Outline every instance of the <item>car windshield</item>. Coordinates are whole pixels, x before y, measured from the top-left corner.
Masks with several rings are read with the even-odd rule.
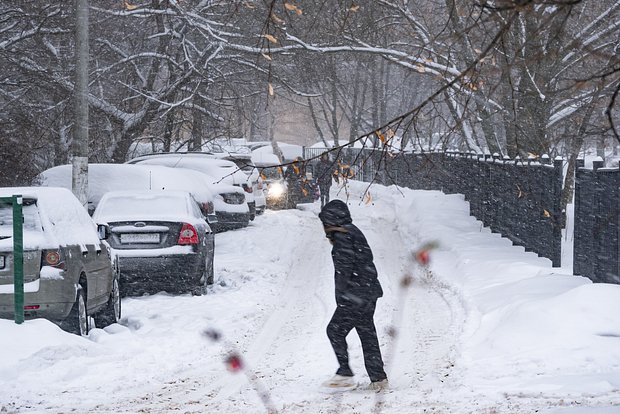
[[[252,165],[240,165],[239,168],[246,173],[249,174],[253,172],[254,168]]]
[[[261,169],[261,173],[266,179],[273,180],[281,179],[282,175],[280,171],[280,167],[272,167],[268,168],[263,168]]]
[[[35,200],[31,199],[23,199],[22,210],[24,218],[23,227],[24,231],[30,231],[41,232],[43,231],[39,215],[39,211]],[[11,203],[0,202],[0,238],[4,238],[11,237],[13,232],[13,209]]]
[[[232,159],[232,161],[237,167],[237,168],[241,170],[247,174],[251,174],[254,169],[253,164],[252,166],[251,160],[245,159]]]
[[[140,215],[146,217],[165,213],[169,215],[187,215],[187,203],[185,199],[179,196],[157,195],[132,195],[120,196],[111,196],[105,201],[101,207],[101,214],[106,215],[128,215],[133,216]]]

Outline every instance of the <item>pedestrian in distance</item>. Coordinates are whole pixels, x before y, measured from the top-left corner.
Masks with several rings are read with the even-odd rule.
[[[348,347],[346,337],[354,327],[359,336],[362,345],[365,367],[371,382],[370,389],[381,390],[387,386],[387,380],[374,322],[374,315],[377,299],[384,295],[377,277],[377,271],[373,262],[373,254],[363,233],[354,225],[347,205],[342,200],[334,200],[329,202],[322,208],[319,217],[322,222],[326,236],[333,246],[331,251],[335,273],[335,289],[336,309],[327,327],[327,334],[336,356],[339,366],[334,377],[324,383],[325,387],[344,390],[355,388],[357,384],[353,379],[354,375],[349,365]]]
[[[303,164],[303,160],[301,157],[297,157],[287,168],[284,174],[284,178],[287,184],[287,202],[286,208],[295,208],[297,204],[303,197],[305,177],[305,169]]]
[[[320,192],[321,208],[323,208],[329,201],[330,196],[329,194],[332,183],[332,176],[337,174],[337,169],[334,168],[334,162],[330,160],[328,152],[324,152],[321,156],[319,161],[316,166],[316,176]]]

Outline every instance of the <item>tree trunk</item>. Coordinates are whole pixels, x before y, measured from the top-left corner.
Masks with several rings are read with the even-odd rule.
[[[170,152],[173,132],[174,126],[174,110],[170,110],[166,116],[163,137],[163,142],[164,152]]]
[[[372,111],[371,110],[372,116],[373,129],[378,128],[380,124],[379,113],[379,97],[378,82],[374,81],[371,81],[371,95],[372,103],[371,101]],[[370,76],[375,79],[377,78],[376,62],[376,58],[372,58],[370,65]]]
[[[324,143],[325,147],[328,147],[328,144],[326,140],[321,127],[319,123],[312,102],[312,100],[309,96],[307,99],[310,113],[313,124],[319,136],[320,140]]]
[[[566,207],[573,200],[575,177],[575,171],[576,161],[584,141],[584,138],[587,126],[594,111],[595,106],[592,102],[587,109],[582,120],[576,135],[572,138],[570,145],[570,152],[568,158],[568,165],[561,197],[561,210],[564,217],[563,223],[566,223]]]
[[[201,111],[197,109],[193,109],[192,135],[188,148],[191,151],[201,151],[202,147],[203,121],[203,115]],[[197,104],[201,103],[199,98],[197,94],[194,98],[194,102]]]
[[[331,129],[334,141],[334,145],[335,147],[339,146],[339,126],[337,114],[338,102],[337,79],[337,74],[336,65],[332,65],[333,71],[332,69],[331,90],[331,125]]]
[[[132,143],[132,136],[128,134],[123,134],[118,141],[116,147],[113,152],[112,158],[112,162],[117,163],[123,163],[128,160],[126,159],[129,151],[129,149]]]

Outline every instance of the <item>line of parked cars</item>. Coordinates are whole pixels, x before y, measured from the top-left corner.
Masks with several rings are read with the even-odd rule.
[[[136,157],[127,163],[137,165],[157,165],[175,168],[182,168],[197,171],[209,177],[212,185],[225,183],[243,189],[249,212],[248,220],[253,220],[257,214],[262,214],[266,208],[265,198],[259,185],[259,174],[251,166],[251,160],[238,155],[233,156],[227,154],[217,155],[209,153],[161,153]],[[223,158],[227,156],[229,159]]]
[[[53,167],[40,174],[37,187],[0,188],[0,198],[19,194],[23,196],[24,235],[25,315],[27,319],[41,317],[57,322],[64,330],[84,335],[94,326],[103,327],[121,320],[121,296],[158,292],[204,294],[214,281],[215,233],[246,226],[266,209],[268,201],[274,206],[288,193],[277,157],[222,153],[164,153],[137,157],[124,164],[89,164],[88,210],[86,210],[70,191],[72,183],[72,169],[70,165]],[[13,240],[12,205],[0,202],[0,318],[12,318],[14,310],[13,287]]]

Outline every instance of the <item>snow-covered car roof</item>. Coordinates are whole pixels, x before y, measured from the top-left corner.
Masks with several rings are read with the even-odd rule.
[[[299,145],[283,143],[278,143],[278,146],[282,152],[285,161],[290,161],[302,156],[303,156],[303,147]],[[273,149],[270,144],[256,149],[252,152],[253,154],[258,153],[268,153],[273,154]]]
[[[28,206],[23,206],[25,224],[37,220],[37,229],[25,225],[24,230],[24,249],[28,250],[40,248],[53,248],[58,246],[77,245],[84,246],[90,244],[95,245],[100,243],[96,230],[96,226],[85,209],[73,194],[65,188],[53,187],[2,187],[0,191],[0,197],[9,197],[15,195],[20,195],[25,199],[37,200],[37,209],[30,212]],[[0,220],[0,233],[8,235],[12,234],[12,225],[3,225],[4,220]],[[12,246],[12,238],[0,240],[0,247],[5,248],[5,244]]]
[[[251,160],[254,165],[260,167],[276,166],[282,163],[280,161],[275,154],[269,152],[261,151],[253,151],[251,156]]]
[[[194,223],[200,219],[192,212],[196,211],[195,201],[188,192],[164,190],[142,190],[140,191],[114,191],[106,193],[101,199],[93,215],[93,219],[98,223],[103,223],[124,221],[155,220]]]
[[[219,159],[227,160],[232,162],[248,176],[252,182],[259,180],[259,174],[255,167],[253,168],[252,156],[251,151],[246,146],[247,152],[218,152],[212,153],[213,156]]]
[[[178,154],[170,153],[164,154],[156,154],[143,156],[132,159],[127,163],[134,164],[162,165],[177,168],[186,168],[196,170],[207,174],[215,178],[217,183],[235,184],[240,185],[248,182],[248,176],[240,170],[234,162],[221,159],[209,154],[193,153],[180,153]]]
[[[216,188],[209,188],[207,179],[201,179],[194,170],[175,169],[160,165],[99,164],[89,164],[88,188],[89,187],[88,201],[96,205],[105,193],[109,191],[126,190],[141,190],[158,189],[188,191],[201,203],[213,201]],[[41,186],[57,186],[71,189],[71,179],[72,165],[62,165],[46,170],[40,174]]]

